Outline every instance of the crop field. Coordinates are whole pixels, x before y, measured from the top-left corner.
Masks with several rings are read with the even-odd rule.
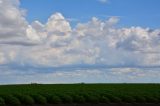
[[[10,105],[19,106],[23,104],[25,105],[42,104],[61,104],[76,103],[80,104],[87,103],[108,103],[106,104],[113,103],[160,103],[160,85],[158,84],[49,84],[45,85],[41,84],[30,84],[26,85],[1,85],[0,88],[0,106]]]

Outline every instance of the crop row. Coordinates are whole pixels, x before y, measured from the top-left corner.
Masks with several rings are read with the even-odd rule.
[[[160,103],[160,85],[158,84],[58,84],[54,85],[54,84],[49,85],[37,84],[31,84],[27,85],[12,85],[0,86],[0,106],[11,104],[14,105],[26,104],[30,105],[35,104],[52,104],[71,103],[122,103]]]
[[[127,95],[123,95],[105,94],[87,93],[81,93],[77,94],[71,93],[65,93],[53,94],[49,94],[45,93],[47,94],[32,94],[28,95],[24,94],[6,94],[0,95],[0,106],[4,106],[6,104],[17,105],[17,106],[21,104],[25,104],[29,105],[36,104],[48,104],[46,103],[52,104],[69,103],[123,103],[121,102],[128,103],[160,103],[160,97],[146,96]]]

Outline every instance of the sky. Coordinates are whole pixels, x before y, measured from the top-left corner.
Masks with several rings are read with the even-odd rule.
[[[160,17],[159,8],[160,0],[79,0],[0,0],[0,84],[18,84],[35,82],[33,83],[78,83],[82,82],[89,83],[160,83]]]
[[[123,2],[120,0],[65,0],[38,0],[21,0],[21,5],[20,7],[27,9],[27,15],[26,17],[29,22],[34,22],[32,21],[38,20],[42,22],[42,23],[46,23],[51,14],[58,12],[62,13],[65,17],[65,18],[72,19],[75,21],[83,22],[87,22],[90,19],[95,16],[96,17],[104,20],[110,17],[115,16],[119,17],[121,19],[119,23],[121,27],[139,26],[144,27],[159,28],[160,26],[160,20],[159,22],[160,14],[158,14],[158,13],[160,1],[158,0],[123,0]],[[73,22],[76,23],[78,22]]]

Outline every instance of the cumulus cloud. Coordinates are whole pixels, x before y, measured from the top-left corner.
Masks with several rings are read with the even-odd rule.
[[[0,43],[1,45],[5,44],[12,45],[20,45],[29,46],[34,44],[36,42],[31,42],[27,36],[26,37],[26,32],[27,34],[30,27],[29,27],[28,23],[25,18],[25,10],[24,10],[19,7],[20,3],[20,1],[18,0],[1,0],[0,3]]]
[[[63,35],[66,33],[71,31],[71,28],[69,23],[64,17],[61,13],[56,13],[49,18],[47,23],[46,24],[46,30],[49,34],[50,35],[51,33],[51,36],[53,32],[53,34],[56,33],[61,33],[59,32],[64,33]]]
[[[24,15],[24,11],[22,10],[20,10],[19,5],[19,1],[17,0],[1,0],[0,7],[0,38],[3,39],[8,39],[16,37],[24,37],[26,28],[27,28],[27,22],[25,20]]]
[[[26,21],[25,16],[25,12],[23,9],[19,8],[20,2],[19,0],[0,0],[0,64],[15,64],[20,66],[53,67],[60,67],[70,65],[92,65],[101,64],[109,66],[134,66],[132,67],[145,66],[152,67],[156,66],[160,66],[160,29],[143,28],[139,26],[135,26],[128,28],[120,28],[116,27],[117,23],[121,20],[117,17],[111,17],[105,20],[101,20],[95,17],[88,21],[89,22],[81,23],[79,22],[75,27],[71,27],[70,22],[60,13],[55,13],[49,17],[47,22],[43,24],[40,21],[36,20],[30,24]],[[127,70],[117,72],[117,74],[124,73],[131,73],[131,69],[125,69]],[[106,0],[102,1],[106,3]]]
[[[69,21],[60,13],[55,13],[49,17],[47,23],[43,24],[37,20],[30,24],[27,23],[24,16],[24,11],[19,8],[19,0],[13,0],[12,1],[6,0],[2,0],[1,7],[5,12],[1,12],[1,26],[0,30],[2,30],[0,36],[1,34],[0,44],[7,45],[11,47],[20,45],[19,49],[17,53],[24,52],[23,60],[22,58],[23,63],[28,63],[28,60],[32,60],[32,64],[38,65],[49,66],[59,66],[75,64],[96,64],[119,65],[160,65],[159,58],[155,57],[160,57],[158,53],[160,52],[159,45],[160,34],[160,30],[158,29],[153,30],[149,28],[136,27],[124,28],[117,28],[116,25],[119,21],[119,17],[112,17],[103,21],[95,17],[94,17],[89,21],[85,23],[78,23],[75,28],[72,28]],[[22,46],[31,46],[26,48]],[[155,52],[154,54],[151,52]],[[9,13],[6,12],[9,11]]]

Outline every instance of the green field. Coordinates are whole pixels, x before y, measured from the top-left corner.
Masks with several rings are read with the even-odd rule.
[[[12,105],[17,105],[26,104],[30,105],[35,104],[51,104],[72,103],[121,103],[160,103],[160,84],[54,84],[50,85],[36,84],[32,84],[28,85],[1,85],[0,88],[0,106],[11,104]]]

